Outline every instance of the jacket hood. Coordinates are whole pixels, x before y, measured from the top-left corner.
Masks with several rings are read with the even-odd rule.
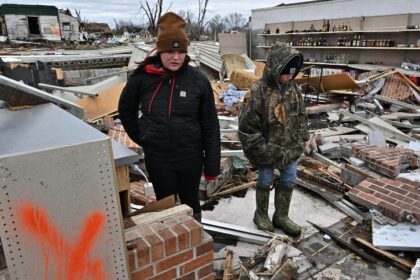
[[[283,44],[276,44],[271,48],[267,58],[263,75],[263,79],[267,85],[273,88],[278,88],[278,78],[281,73],[286,69],[295,68],[292,78],[293,80],[299,72],[302,66],[303,62],[303,55],[294,49],[287,45]]]

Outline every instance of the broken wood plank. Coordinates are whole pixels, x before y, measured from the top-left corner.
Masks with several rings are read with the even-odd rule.
[[[134,216],[144,213],[159,211],[163,210],[168,209],[175,206],[176,202],[175,201],[175,197],[173,194],[162,199],[148,204],[141,209],[137,210],[130,214],[131,217]]]
[[[309,221],[306,221],[315,227],[317,229],[323,233],[327,234],[328,235],[340,245],[350,250],[361,257],[367,261],[371,263],[376,263],[376,259],[369,255],[352,244],[345,241],[335,234],[328,229],[315,224]]]
[[[223,196],[226,195],[234,193],[241,190],[247,189],[251,187],[254,187],[256,183],[255,181],[251,182],[250,182],[242,184],[226,190],[214,193],[211,195],[209,195],[210,198]]]
[[[331,112],[331,111],[340,109],[345,107],[344,103],[334,103],[330,104],[327,104],[312,106],[306,108],[306,113],[309,115],[326,112]]]
[[[367,249],[376,255],[387,260],[391,262],[398,267],[404,270],[405,271],[410,272],[413,267],[414,267],[414,263],[408,260],[400,258],[389,252],[378,248],[376,247],[371,243],[365,240],[358,237],[354,237],[353,236],[352,241],[356,242],[357,244]]]
[[[380,101],[382,101],[388,103],[397,105],[400,107],[406,108],[415,111],[420,111],[420,106],[414,105],[415,104],[410,104],[406,102],[396,100],[383,96],[379,95],[375,95],[374,98]]]
[[[357,131],[358,130],[353,128],[347,127],[340,126],[332,128],[328,128],[313,130],[308,131],[311,133],[321,134],[322,137],[325,137],[338,135],[349,134]]]
[[[224,267],[223,280],[229,280],[231,275],[232,264],[233,252],[232,250],[228,250],[226,254],[226,260],[224,264]]]

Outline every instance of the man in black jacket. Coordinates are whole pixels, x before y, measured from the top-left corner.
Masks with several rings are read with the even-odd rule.
[[[158,24],[159,29],[156,43],[157,55],[147,57],[138,67],[128,81],[121,95],[119,103],[119,116],[124,127],[131,139],[143,147],[146,167],[151,179],[158,200],[170,195],[179,195],[182,204],[186,204],[193,208],[194,216],[197,220],[201,220],[201,211],[198,196],[198,189],[203,171],[207,181],[215,180],[220,171],[220,132],[211,85],[206,77],[198,70],[188,65],[190,60],[187,54],[188,40],[185,30],[185,20],[173,13],[167,13],[160,18]]]

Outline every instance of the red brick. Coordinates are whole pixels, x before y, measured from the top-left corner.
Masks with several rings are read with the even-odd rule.
[[[393,203],[397,202],[397,200],[388,196],[384,195],[381,193],[376,193],[375,196],[376,197],[391,204],[395,204]]]
[[[379,209],[386,215],[394,218],[399,221],[401,221],[400,213],[400,209],[397,207],[386,202],[382,201],[378,204]]]
[[[190,237],[190,246],[195,246],[201,243],[202,235],[202,227],[200,223],[193,219],[192,219],[183,223],[183,226],[189,231]]]
[[[164,254],[164,247],[163,240],[160,239],[158,235],[148,235],[150,236],[145,236],[144,238],[150,245],[151,249],[151,253],[152,261],[155,261],[160,259],[163,258]]]
[[[190,246],[189,235],[188,231],[181,225],[180,224],[176,224],[176,225],[171,226],[171,230],[176,234],[178,241],[178,250],[180,251],[185,249],[189,247]]]
[[[184,263],[192,259],[193,259],[193,250],[191,249],[187,251],[186,251],[165,259],[156,264],[156,269],[158,273],[168,269],[168,268],[177,266],[178,265],[182,263]]]
[[[350,190],[349,193],[350,194],[352,194],[356,196],[362,191],[360,191],[356,188],[354,188]]]
[[[415,182],[405,178],[401,177],[396,179],[406,184],[410,185],[414,187],[419,187],[420,185],[418,182]]]
[[[177,217],[178,223],[183,223],[185,222],[194,219],[190,216],[186,215],[181,215]]]
[[[403,185],[399,188],[408,192],[415,193],[416,191],[417,190],[413,187],[407,184],[401,184]]]
[[[396,187],[400,187],[402,184],[401,182],[394,180],[389,180],[388,186],[389,185]]]
[[[213,274],[211,275],[210,275],[199,280],[214,280],[215,278],[214,274]]]
[[[370,189],[383,194],[386,195],[390,193],[390,191],[386,189],[385,189],[382,187],[372,184],[370,187]]]
[[[160,222],[157,222],[152,224],[151,223],[150,227],[155,233],[165,229],[167,229],[167,227],[164,223]]]
[[[406,195],[407,193],[407,191],[400,189],[396,187],[389,185],[385,185],[387,186],[383,187],[393,192],[395,192],[401,195]]]
[[[136,255],[136,250],[132,250],[128,251],[128,259],[129,267],[130,271],[135,271],[136,269],[137,256]]]
[[[175,218],[170,218],[165,220],[161,223],[163,223],[168,227],[170,227],[179,223],[177,219]]]
[[[416,206],[416,201],[408,197],[402,197],[402,199],[397,199],[404,202],[410,205],[414,205]],[[419,206],[416,207],[419,207],[420,207],[420,202],[417,201]]]
[[[360,191],[368,194],[372,194],[376,192],[375,191],[369,188],[373,185],[368,186],[370,187],[368,188],[366,188],[358,185],[356,188]]]
[[[361,182],[356,186],[360,187],[369,188],[369,187],[373,182],[370,181],[369,178]]]
[[[171,280],[176,279],[177,274],[176,272],[176,268],[174,268],[170,270],[163,273],[157,275],[153,277],[148,279],[149,280]]]
[[[388,195],[388,196],[400,201],[404,201],[406,199],[406,197],[395,192],[390,192]],[[407,199],[411,199],[409,198],[407,198]]]
[[[418,195],[414,193],[408,193],[406,196],[417,201],[419,201],[420,199],[420,195]]]
[[[153,276],[153,266],[148,266],[136,272],[132,273],[131,274],[131,279],[134,280],[144,280],[152,276]]]
[[[184,274],[194,270],[205,265],[209,264],[213,262],[213,252],[209,252],[209,253],[202,255],[199,257],[194,258],[192,261],[188,262],[182,266],[181,271],[182,274]]]
[[[213,264],[213,263],[210,264],[204,267],[199,269],[198,272],[198,277],[199,279],[203,278],[208,275],[214,273]]]
[[[196,253],[195,256],[197,257],[209,252],[213,252],[213,241],[211,240],[200,245],[195,248]]]
[[[178,251],[177,248],[177,239],[176,234],[169,230],[169,229],[165,229],[158,232],[158,233],[164,241],[165,247],[165,256],[169,256],[176,253]]]
[[[138,266],[141,267],[142,267],[147,264],[150,263],[150,247],[148,243],[144,240],[141,238],[134,241],[133,242],[136,246],[138,262]]]
[[[153,230],[147,225],[143,225],[145,226],[141,226],[138,230],[138,232],[142,237],[146,236],[155,234],[154,233]]]
[[[374,196],[373,196],[363,192],[358,195],[358,196],[367,202],[372,205],[379,205],[377,204],[381,202],[381,200]]]
[[[125,234],[126,243],[129,243],[134,240],[141,238],[141,236],[137,230],[132,230],[134,231],[131,231]]]
[[[194,271],[190,273],[182,276],[176,279],[179,280],[193,280],[197,279],[196,276],[196,275],[195,271]]]

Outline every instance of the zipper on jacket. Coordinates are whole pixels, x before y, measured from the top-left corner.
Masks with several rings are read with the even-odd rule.
[[[152,104],[153,104],[154,99],[157,93],[160,89],[163,83],[163,79],[162,81],[160,81],[150,100],[148,108],[148,113],[150,113]]]
[[[173,76],[172,81],[171,89],[170,94],[170,96],[168,108],[168,117],[170,117],[172,108],[173,90],[174,92],[175,82],[175,76]]]

